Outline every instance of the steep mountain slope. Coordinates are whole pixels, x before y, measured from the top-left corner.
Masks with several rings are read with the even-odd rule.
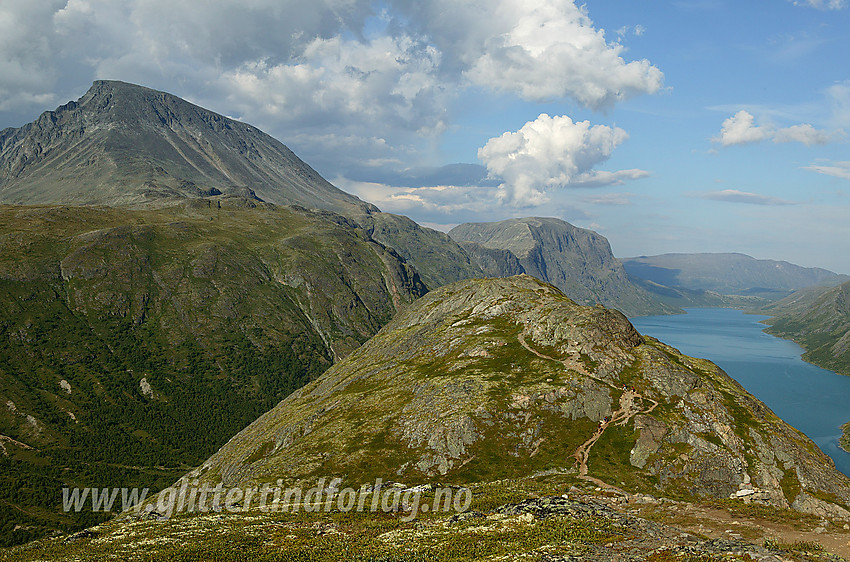
[[[406,216],[380,212],[352,217],[370,234],[373,239],[394,249],[421,274],[422,279],[429,288],[435,288],[455,281],[483,276],[481,269],[457,243],[444,233],[428,228],[422,227]]]
[[[215,451],[224,441],[280,400],[366,341],[404,305],[426,292],[417,275],[395,252],[372,240],[364,230],[339,225],[343,217],[257,203],[253,200],[219,196],[157,210],[136,210],[90,207],[0,207],[0,485],[0,524],[3,542],[26,540],[54,528],[70,528],[93,521],[57,513],[61,486],[162,486]]]
[[[20,128],[0,130],[0,204],[44,204],[158,207],[188,198],[203,198],[223,194],[251,197],[279,205],[296,205],[341,213],[371,231],[374,239],[394,248],[419,270],[425,282],[431,287],[481,274],[461,248],[444,234],[425,228],[405,217],[380,213],[378,208],[334,187],[277,140],[250,125],[230,119],[163,92],[117,81],[97,81],[82,98],[41,115],[36,121]]]
[[[343,485],[357,487],[378,477],[412,483],[431,481],[466,483],[521,477],[541,471],[571,471],[583,479],[684,497],[746,497],[774,505],[850,519],[850,482],[810,440],[790,427],[711,362],[688,357],[658,341],[642,337],[619,311],[577,305],[555,288],[526,275],[507,278],[464,281],[438,289],[411,304],[372,339],[313,382],[292,394],[232,439],[184,480],[241,487],[275,481],[308,484],[321,477],[342,479]]]
[[[577,302],[588,304],[600,303],[617,309],[630,316],[671,313],[679,311],[674,307],[663,304],[649,293],[630,282],[622,265],[613,255],[608,240],[594,231],[578,228],[557,218],[535,218],[509,219],[493,223],[467,223],[459,225],[450,231],[449,235],[464,246],[481,268],[491,276],[501,276],[518,273],[526,273],[556,286]],[[516,263],[522,267],[516,272]]]
[[[806,350],[803,358],[822,367],[850,376],[850,282],[830,288],[816,288],[799,291],[772,305],[762,308],[761,312],[775,316],[765,322],[771,326],[766,331],[772,334],[791,339],[803,346]]]
[[[18,129],[0,131],[0,202],[16,204],[78,204],[123,205],[146,203],[173,197],[201,197],[217,193],[247,195],[250,190],[263,200],[279,204],[293,204],[342,212],[375,208],[332,186],[282,144],[254,127],[222,116],[189,103],[173,95],[118,81],[97,81],[82,98],[41,115],[36,121]]]
[[[459,241],[460,245],[480,268],[486,277],[507,277],[520,274],[525,273],[525,269],[514,253],[507,249],[495,248],[488,248],[475,242],[465,241]]]
[[[819,268],[807,268],[781,261],[755,259],[744,254],[702,253],[698,254],[667,254],[655,256],[645,256],[623,259],[623,265],[630,276],[647,280],[666,287],[687,289],[693,291],[709,291],[725,295],[755,296],[776,300],[795,290],[807,287],[825,285],[833,286],[850,280],[850,277]]]

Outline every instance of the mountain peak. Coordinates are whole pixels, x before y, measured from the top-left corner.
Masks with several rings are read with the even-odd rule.
[[[0,203],[29,204],[162,205],[177,199],[229,195],[258,198],[276,204],[292,204],[344,213],[366,213],[378,210],[330,184],[280,142],[256,128],[195,105],[172,94],[121,81],[97,80],[81,98],[44,113],[35,121],[20,128],[0,131]]]

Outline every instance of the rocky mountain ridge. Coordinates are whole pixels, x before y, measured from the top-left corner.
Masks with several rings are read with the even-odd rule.
[[[466,483],[518,477],[539,471],[564,471],[604,484],[688,498],[752,497],[765,504],[838,518],[850,518],[850,482],[809,439],[789,426],[709,361],[691,358],[655,340],[641,336],[620,313],[599,307],[580,307],[553,287],[526,275],[501,279],[471,280],[443,287],[414,302],[373,338],[318,379],[294,393],[233,438],[185,480],[245,487],[266,482],[308,483],[320,477],[339,478],[347,485],[358,486],[375,478]]]
[[[338,212],[367,211],[377,209],[332,186],[282,144],[254,127],[199,107],[170,94],[123,82],[102,80],[95,82],[84,96],[43,114],[35,121],[20,128],[0,131],[0,202],[7,204],[89,204],[119,206],[166,202],[173,198],[198,198],[221,194],[255,197],[275,204],[294,204]]]

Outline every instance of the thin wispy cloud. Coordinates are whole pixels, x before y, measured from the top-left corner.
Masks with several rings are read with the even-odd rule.
[[[604,205],[627,206],[634,204],[633,199],[638,195],[628,192],[624,192],[622,193],[613,193],[593,195],[584,198],[583,201],[588,204],[595,205]]]
[[[839,162],[835,162],[830,164],[813,164],[809,166],[803,167],[803,169],[838,178],[850,180],[850,161],[843,161]]]
[[[793,4],[797,6],[803,6],[812,7],[821,10],[840,10],[847,7],[847,0],[793,0]]]
[[[826,92],[832,112],[832,119],[838,126],[850,126],[850,79],[833,85],[827,88]]]
[[[773,206],[794,205],[797,203],[770,196],[732,189],[715,191],[693,194],[693,197],[709,200],[743,204],[766,206]]]

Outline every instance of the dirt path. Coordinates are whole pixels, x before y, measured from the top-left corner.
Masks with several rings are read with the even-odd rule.
[[[829,552],[850,560],[850,529],[843,529],[840,524],[829,524],[820,533],[813,530],[818,523],[807,523],[782,522],[751,516],[735,515],[724,509],[695,504],[677,502],[673,504],[654,505],[626,504],[625,509],[637,515],[650,518],[676,527],[690,533],[714,539],[721,538],[742,540],[761,545],[766,538],[782,543],[789,544],[799,541],[819,543]]]
[[[639,413],[649,414],[659,403],[651,399],[646,399],[653,404],[644,411],[636,404],[644,399],[641,394],[628,388],[622,389],[611,383],[597,377],[585,369],[583,365],[576,361],[567,361],[554,358],[539,352],[528,345],[522,332],[518,336],[518,341],[527,350],[541,358],[561,363],[566,369],[575,371],[617,391],[622,391],[619,400],[619,408],[599,424],[598,428],[590,438],[577,448],[573,456],[578,464],[579,477],[592,482],[603,488],[620,489],[588,474],[588,463],[590,450],[611,424],[624,425]]]

